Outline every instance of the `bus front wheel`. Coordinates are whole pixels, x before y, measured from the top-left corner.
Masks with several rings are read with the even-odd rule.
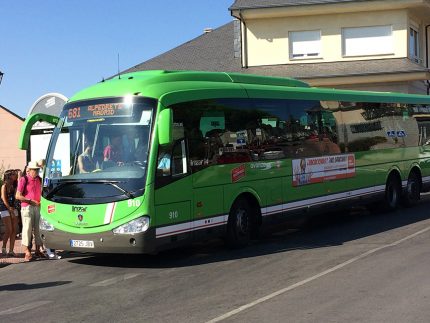
[[[236,248],[246,246],[249,242],[251,237],[251,233],[256,223],[256,217],[255,213],[248,202],[245,198],[240,198],[235,201],[230,211],[227,226],[227,244],[231,247]]]

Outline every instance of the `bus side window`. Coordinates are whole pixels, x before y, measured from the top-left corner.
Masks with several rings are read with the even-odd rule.
[[[171,149],[163,149],[160,147],[158,158],[157,171],[157,177],[174,176],[178,176],[188,173],[188,163],[186,155],[186,150],[185,139],[181,139],[176,141]]]
[[[160,147],[160,148],[157,160],[157,169],[156,173],[157,177],[171,176],[171,149],[162,149],[162,147]]]
[[[188,166],[186,150],[185,139],[181,139],[181,140],[176,141],[173,147],[172,160],[172,176],[176,176],[185,174],[189,171],[187,170]]]

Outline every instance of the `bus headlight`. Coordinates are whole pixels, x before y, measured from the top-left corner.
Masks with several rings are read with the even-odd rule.
[[[149,224],[150,220],[148,216],[144,216],[133,220],[118,227],[112,230],[114,234],[134,234],[144,232],[149,228]]]
[[[39,228],[40,230],[47,231],[54,231],[54,226],[42,217],[40,217]]]

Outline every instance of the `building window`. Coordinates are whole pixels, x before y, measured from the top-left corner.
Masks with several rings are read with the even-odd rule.
[[[290,59],[316,58],[320,57],[321,51],[321,30],[316,30],[314,31],[303,31],[291,32],[289,33],[290,47]]]
[[[410,27],[409,30],[409,57],[416,62],[419,63],[419,35],[418,31],[414,28]]]
[[[361,56],[374,55],[393,54],[394,50],[393,45],[392,26],[388,25],[389,26],[374,26],[368,27],[342,28],[343,54],[345,56]]]

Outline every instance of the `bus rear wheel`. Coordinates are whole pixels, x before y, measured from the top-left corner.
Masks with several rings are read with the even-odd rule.
[[[245,198],[238,198],[234,203],[230,211],[227,226],[227,243],[230,247],[235,248],[242,247],[248,245],[251,238],[251,234],[253,231],[256,224],[256,215],[248,202]]]
[[[402,201],[405,206],[409,207],[415,205],[420,199],[421,186],[421,182],[419,177],[416,172],[412,171],[409,175],[407,183],[406,191],[403,197]]]

